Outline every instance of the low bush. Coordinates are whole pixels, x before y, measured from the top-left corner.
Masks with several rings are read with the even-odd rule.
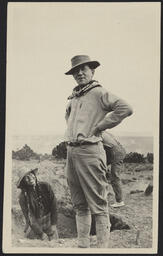
[[[40,155],[36,153],[26,144],[25,145],[22,149],[21,149],[17,151],[12,151],[12,158],[15,159],[20,160],[24,160],[29,161],[31,159],[40,159]]]

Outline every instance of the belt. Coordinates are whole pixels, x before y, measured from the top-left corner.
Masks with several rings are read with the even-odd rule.
[[[98,143],[94,143],[86,141],[78,141],[74,142],[67,142],[65,143],[69,146],[75,146],[73,147],[84,145],[91,145],[96,144]]]

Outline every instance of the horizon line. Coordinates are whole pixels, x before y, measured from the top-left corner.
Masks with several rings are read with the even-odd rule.
[[[112,132],[108,131],[112,134],[116,136],[140,136],[149,137],[153,137],[153,134],[150,132],[125,132],[127,131],[120,132],[116,131]],[[37,133],[33,132],[35,133],[13,133],[12,136],[57,136],[64,137],[64,133],[58,133],[60,132],[55,133],[51,132],[43,132]]]

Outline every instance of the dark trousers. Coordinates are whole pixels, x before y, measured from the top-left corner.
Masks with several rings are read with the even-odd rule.
[[[123,160],[121,160],[119,161],[111,164],[111,171],[110,180],[113,190],[115,194],[116,201],[119,202],[123,201],[123,197],[121,185],[121,181],[120,177],[121,173],[122,172],[124,167],[123,164]]]

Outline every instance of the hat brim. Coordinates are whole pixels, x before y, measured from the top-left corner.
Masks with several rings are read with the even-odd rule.
[[[35,175],[38,171],[38,168],[34,168],[36,169],[31,169],[31,170],[23,174],[19,179],[17,183],[17,188],[20,188],[20,184],[24,177],[30,173],[33,172]]]
[[[76,67],[78,67],[84,64],[88,64],[94,69],[96,69],[99,65],[100,67],[100,63],[97,61],[86,61],[88,62],[83,62],[79,64],[78,64],[72,68],[67,72],[66,71],[65,75],[72,75]]]

